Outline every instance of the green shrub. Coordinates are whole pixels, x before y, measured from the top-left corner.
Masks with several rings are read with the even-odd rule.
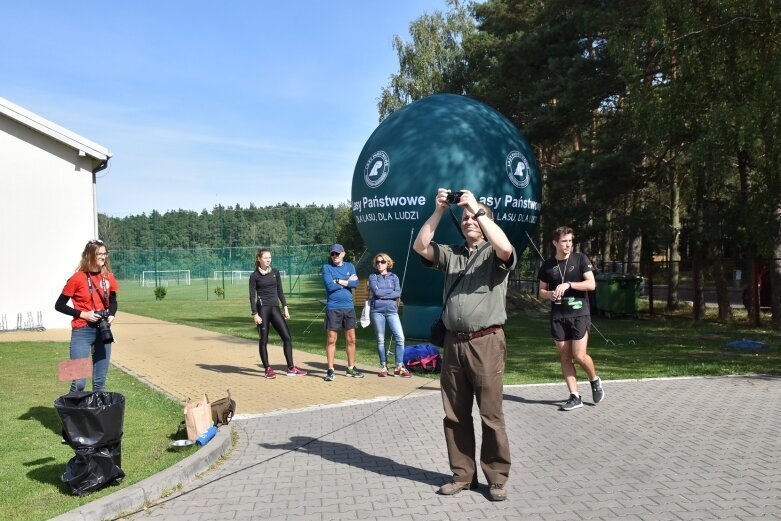
[[[154,290],[155,299],[159,301],[164,299],[167,294],[167,290],[166,288],[161,286],[157,286]]]
[[[221,287],[220,288],[219,286],[214,288],[214,292],[217,297],[220,298],[224,299],[225,294],[225,290]]]

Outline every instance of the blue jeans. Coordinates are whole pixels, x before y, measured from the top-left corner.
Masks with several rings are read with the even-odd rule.
[[[396,364],[401,366],[403,362],[404,344],[405,340],[400,320],[398,313],[385,313],[372,311],[370,315],[371,321],[375,330],[377,342],[377,349],[381,366],[386,366],[385,335],[385,326],[387,324],[391,331],[395,344],[395,348],[394,352]]]
[[[111,344],[104,344],[97,338],[97,329],[89,326],[85,326],[80,328],[72,330],[70,346],[70,360],[92,357],[93,367],[93,377],[92,379],[93,391],[103,391],[105,388],[106,378],[110,364]],[[69,392],[83,391],[86,386],[86,379],[73,380]]]

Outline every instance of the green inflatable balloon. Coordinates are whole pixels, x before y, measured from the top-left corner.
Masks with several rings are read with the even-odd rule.
[[[441,94],[425,98],[395,112],[380,124],[368,139],[357,161],[352,182],[352,209],[360,233],[371,253],[387,252],[395,261],[393,270],[402,281],[403,325],[407,337],[423,339],[428,336],[430,326],[440,313],[443,295],[443,275],[437,271],[424,267],[419,257],[411,248],[418,231],[434,210],[437,189],[441,187],[453,190],[468,189],[483,203],[492,208],[495,222],[505,231],[520,257],[539,219],[541,208],[541,179],[531,148],[517,129],[500,113],[484,104],[464,96]],[[463,243],[463,237],[446,212],[435,234],[435,242],[446,244]],[[453,207],[456,217],[461,218],[461,208]]]

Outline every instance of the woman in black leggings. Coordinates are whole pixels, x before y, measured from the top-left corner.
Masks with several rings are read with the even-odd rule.
[[[264,369],[264,378],[271,379],[276,377],[274,369],[269,365],[267,348],[268,342],[269,326],[273,327],[279,335],[283,343],[284,354],[287,364],[287,376],[304,376],[308,373],[300,369],[293,364],[292,341],[286,322],[290,317],[283,290],[279,270],[271,268],[272,255],[269,249],[262,248],[257,251],[255,265],[256,269],[249,278],[249,295],[253,319],[258,329],[259,335],[259,353]]]

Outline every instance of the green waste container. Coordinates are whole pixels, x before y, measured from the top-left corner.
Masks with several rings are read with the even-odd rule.
[[[614,314],[631,314],[636,315],[639,309],[639,299],[643,280],[641,276],[630,274],[608,273],[598,273],[596,277],[596,304],[598,311],[608,317]]]

